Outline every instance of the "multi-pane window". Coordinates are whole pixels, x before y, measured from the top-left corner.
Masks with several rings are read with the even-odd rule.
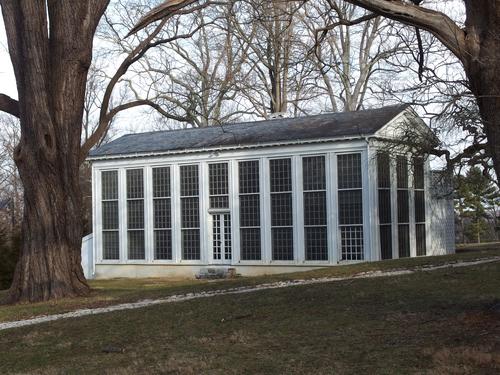
[[[283,159],[276,159],[270,160],[270,181],[271,203],[271,223],[272,245],[272,260],[293,260],[293,217],[292,194],[292,184],[291,161],[290,157]]]
[[[364,260],[363,231],[362,183],[361,158],[361,153],[355,153],[353,154],[343,154],[337,156],[338,190],[339,226],[341,246],[341,260]]]
[[[416,247],[416,255],[421,256],[426,255],[426,228],[425,223],[426,219],[425,206],[425,194],[424,171],[424,160],[420,157],[415,157],[413,160],[413,167],[414,177],[413,181],[414,195],[415,219]]]
[[[240,211],[240,248],[242,260],[261,260],[261,243],[260,220],[260,197],[259,160],[253,160],[251,161],[243,161],[239,162],[239,189]]]
[[[180,167],[181,225],[181,235],[182,259],[187,260],[200,260],[200,222],[199,199],[199,172],[198,165],[184,165]]]
[[[229,207],[228,166],[228,163],[215,163],[209,165],[209,200],[211,209],[217,209],[227,211]],[[231,218],[229,213],[213,215],[213,260],[231,260],[231,255],[232,244],[231,237]]]
[[[209,194],[210,208],[217,209],[229,209],[229,200],[228,177],[228,163],[217,163],[215,164],[209,164]]]
[[[409,201],[408,169],[408,159],[404,156],[397,156],[396,162],[397,176],[397,190],[398,234],[399,257],[401,258],[410,256],[410,248]]]
[[[102,194],[101,198],[102,202],[102,245],[103,253],[102,255],[104,260],[117,260],[120,258],[119,251],[119,223],[118,200],[118,171],[114,170],[112,171],[103,171],[101,174],[101,188]]]
[[[325,160],[325,156],[314,156],[310,157],[303,157],[303,200],[304,210],[305,260],[328,260],[327,225],[326,202],[326,187]]]
[[[144,227],[144,188],[143,169],[131,169],[126,171],[127,201],[127,211],[128,255],[128,260],[145,260]]]
[[[170,171],[170,167],[159,167],[152,170],[153,186],[153,206],[154,238],[154,258],[157,260],[172,260],[172,235],[171,204],[171,194]]]
[[[379,226],[381,257],[383,259],[392,259],[392,233],[391,182],[390,157],[388,153],[381,152],[377,154],[377,170],[378,192],[378,204]]]

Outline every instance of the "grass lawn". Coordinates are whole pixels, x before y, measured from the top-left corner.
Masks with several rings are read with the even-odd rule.
[[[500,373],[500,306],[492,307],[500,302],[500,262],[475,266],[372,279],[363,279],[263,291],[249,294],[225,296],[54,322],[0,332],[0,373],[81,374],[91,373],[128,374],[146,373],[189,374],[386,374],[430,373],[445,374],[483,373]],[[103,349],[114,349],[106,354]]]
[[[258,284],[280,280],[301,279],[307,279],[319,277],[349,276],[364,272],[379,270],[392,270],[404,268],[409,269],[431,265],[438,265],[451,262],[471,260],[496,256],[500,256],[500,244],[493,244],[471,245],[459,248],[457,254],[443,256],[411,258],[324,268],[312,271],[256,277],[250,277],[213,281],[186,279],[175,280],[169,279],[118,279],[89,281],[94,291],[87,297],[32,304],[20,304],[12,306],[0,305],[0,322],[19,320],[43,315],[67,312],[82,308],[98,307],[128,302],[164,297],[174,294]],[[0,291],[0,301],[7,292]]]

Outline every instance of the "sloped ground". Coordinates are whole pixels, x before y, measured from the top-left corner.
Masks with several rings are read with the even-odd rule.
[[[312,271],[260,277],[239,278],[231,280],[219,280],[215,281],[199,280],[145,279],[119,279],[90,281],[93,291],[90,296],[83,298],[68,299],[27,305],[4,306],[0,305],[0,323],[5,322],[27,319],[45,315],[65,313],[80,309],[104,307],[124,303],[132,303],[147,299],[154,299],[163,298],[177,294],[218,290],[246,286],[252,286],[264,283],[300,279],[306,279],[330,277],[348,277],[367,272],[407,269],[412,270],[421,267],[429,267],[458,262],[489,258],[500,256],[500,244],[487,244],[479,246],[469,246],[459,253],[445,256],[404,259],[330,267]],[[6,291],[0,291],[0,301],[6,293]]]
[[[91,373],[252,374],[358,374],[364,372],[371,374],[436,373],[499,373],[500,366],[500,263],[494,263],[372,279],[362,279],[262,291],[250,294],[228,295],[68,320],[0,332],[0,373]]]

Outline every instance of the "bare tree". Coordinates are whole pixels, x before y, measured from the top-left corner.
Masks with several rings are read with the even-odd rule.
[[[18,144],[20,136],[18,123],[14,117],[3,114],[0,117],[0,207],[0,223],[12,231],[20,226],[23,209],[22,200],[22,184],[15,164],[13,158],[15,147]]]
[[[257,116],[266,118],[271,113],[288,112],[290,103],[295,106],[298,101],[304,100],[307,95],[303,79],[308,75],[310,62],[306,60],[304,46],[299,39],[300,35],[296,28],[298,20],[297,13],[304,2],[298,1],[284,2],[280,0],[265,1],[261,0],[250,0],[248,1],[236,1],[231,18],[236,39],[248,52],[246,60],[246,65],[241,71],[238,88],[255,112]]]
[[[352,111],[361,109],[367,97],[368,89],[375,87],[384,75],[380,74],[392,68],[387,63],[388,59],[401,52],[404,46],[400,39],[396,34],[392,23],[364,11],[343,0],[317,1],[308,3],[305,8],[307,12],[302,19],[309,32],[309,39],[315,42],[311,48],[312,55],[321,79],[319,83],[323,93],[328,99],[329,104],[328,109],[337,112],[341,110],[346,111]]]

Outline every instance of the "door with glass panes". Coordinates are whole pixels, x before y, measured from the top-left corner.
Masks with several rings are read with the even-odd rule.
[[[216,264],[227,264],[231,262],[232,255],[231,242],[231,222],[229,213],[214,213],[212,216],[212,261]]]
[[[227,264],[231,263],[232,254],[231,243],[231,218],[229,208],[228,164],[226,161],[219,163],[209,163],[209,213],[211,216],[211,259],[213,264]]]

